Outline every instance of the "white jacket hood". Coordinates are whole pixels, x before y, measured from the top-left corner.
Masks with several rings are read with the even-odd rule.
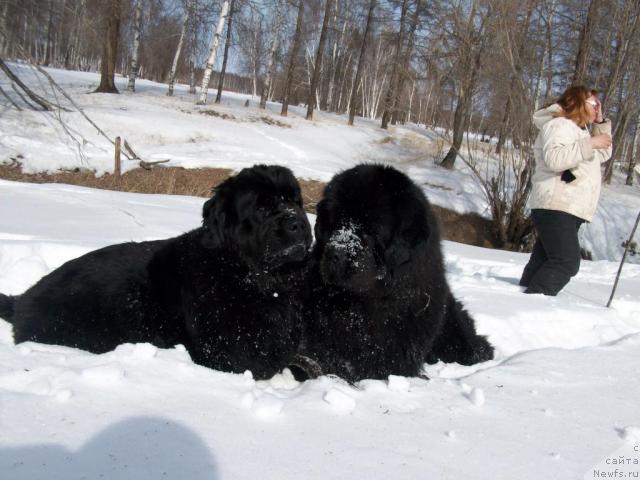
[[[547,107],[539,110],[534,113],[533,118],[533,122],[536,127],[539,130],[548,122],[556,118],[558,113],[562,111],[562,108],[556,103],[555,103]]]

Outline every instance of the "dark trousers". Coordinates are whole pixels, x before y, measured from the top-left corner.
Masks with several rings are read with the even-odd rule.
[[[584,220],[570,214],[560,211],[540,209],[534,209],[531,213],[532,220],[538,235],[529,261],[524,270],[519,284],[527,287],[525,293],[539,293],[554,296],[569,282],[570,278],[576,275],[579,269],[581,256],[580,247],[578,239],[578,231]]]

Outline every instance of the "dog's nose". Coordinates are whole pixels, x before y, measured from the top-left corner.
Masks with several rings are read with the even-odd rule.
[[[302,229],[302,222],[296,217],[290,216],[292,217],[286,217],[283,221],[283,227],[286,232],[291,233],[295,233]]]
[[[306,218],[295,215],[291,215],[284,218],[281,223],[282,232],[288,237],[294,239],[307,241],[311,242],[310,235],[310,227],[306,219]]]

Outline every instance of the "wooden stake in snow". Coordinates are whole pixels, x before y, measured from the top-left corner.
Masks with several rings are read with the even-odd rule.
[[[114,174],[117,179],[120,179],[121,175],[121,137],[115,137],[115,155]]]
[[[635,222],[635,224],[629,237],[626,243],[625,248],[618,271],[615,280],[611,295],[607,304],[607,308],[609,308],[612,302],[617,286],[623,265],[630,245],[633,240],[636,230],[640,221],[640,212],[639,212]]]
[[[200,97],[197,103],[199,105],[203,105],[206,103],[208,87],[209,85],[211,74],[215,65],[216,57],[221,35],[226,19],[229,7],[229,0],[225,0],[223,4],[217,27],[213,35],[209,58],[206,65],[202,80]]]

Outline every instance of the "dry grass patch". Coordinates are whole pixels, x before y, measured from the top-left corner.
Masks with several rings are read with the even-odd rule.
[[[178,167],[159,167],[148,170],[138,168],[128,171],[119,179],[112,175],[105,175],[97,178],[93,171],[77,169],[72,171],[60,171],[53,174],[47,173],[41,173],[31,174],[23,173],[18,162],[7,165],[0,165],[0,179],[32,183],[61,183],[94,188],[127,192],[180,195],[207,197],[211,196],[212,189],[232,174],[232,169],[214,168],[186,169]],[[315,213],[315,207],[321,196],[325,184],[312,180],[300,180],[305,210],[311,213]]]
[[[206,110],[198,110],[198,113],[209,116],[211,116],[227,120],[236,120],[236,117],[230,114],[223,113],[212,109],[208,109]]]
[[[7,165],[0,165],[0,178],[8,180],[33,183],[61,183],[110,190],[141,193],[185,195],[204,197],[210,197],[212,189],[233,173],[231,169],[213,168],[187,169],[175,167],[159,167],[148,170],[138,168],[127,172],[119,179],[113,175],[95,176],[93,171],[85,170],[61,171],[53,174],[43,173],[29,174],[23,173],[18,162]],[[461,243],[494,248],[489,221],[475,214],[462,214],[434,205],[433,208],[441,223],[443,238]],[[321,198],[325,184],[320,181],[300,179],[305,212],[316,213],[316,206]]]

